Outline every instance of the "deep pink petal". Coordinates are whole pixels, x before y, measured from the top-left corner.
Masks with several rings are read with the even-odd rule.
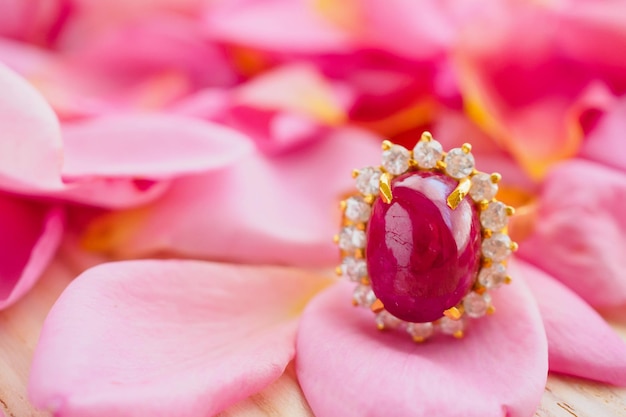
[[[521,261],[517,261],[515,266],[523,272],[524,279],[537,300],[548,338],[550,370],[618,385],[626,385],[626,344],[611,328],[604,319],[580,298],[566,287],[539,270]]]
[[[352,285],[342,284],[332,287],[314,299],[304,312],[298,332],[296,365],[300,383],[314,414],[319,417],[342,416],[374,416],[387,415],[392,410],[394,416],[402,417],[433,416],[531,416],[542,396],[547,374],[547,344],[540,316],[532,296],[520,280],[494,294],[495,315],[473,322],[462,341],[441,337],[416,346],[407,334],[382,334],[376,330],[372,312],[354,309],[350,304]]]
[[[94,177],[136,177],[144,179],[164,179],[219,168],[231,163],[252,149],[251,141],[241,134],[231,129],[212,123],[190,118],[162,114],[158,115],[125,115],[104,117],[65,125],[63,131],[65,147],[65,157],[63,169],[63,175],[68,178]]]
[[[580,156],[626,171],[626,160],[624,156],[626,153],[626,142],[624,139],[624,133],[626,130],[626,99],[622,98],[601,120],[586,140],[580,152]]]
[[[273,263],[297,265],[329,265],[335,262],[337,249],[332,240],[340,221],[338,203],[345,193],[354,192],[354,182],[350,174],[353,168],[380,164],[380,139],[363,131],[352,129],[335,130],[325,138],[271,158],[256,152],[227,170],[176,180],[167,194],[149,207],[105,216],[95,223],[86,236],[87,246],[126,256],[134,256],[163,251],[174,252],[188,256],[258,263]]]
[[[5,308],[16,301],[32,288],[46,268],[53,257],[61,240],[64,228],[64,211],[58,207],[49,208],[41,204],[26,201],[4,194],[0,194],[0,309]]]
[[[594,307],[618,307],[626,305],[626,279],[624,275],[626,268],[626,218],[622,209],[626,206],[626,174],[588,161],[573,160],[554,168],[546,179],[540,198],[534,233],[520,245],[520,256],[548,273],[566,285]]]
[[[34,405],[54,410],[56,416],[209,416],[260,390],[281,375],[294,353],[295,318],[306,301],[328,281],[317,276],[289,269],[234,266],[193,261],[135,261],[100,265],[87,271],[70,285],[52,309],[44,325],[31,369],[29,393]]]
[[[0,129],[2,133],[2,139],[0,143],[0,188],[20,191],[34,189],[52,189],[60,187],[61,152],[62,144],[58,120],[50,107],[39,93],[28,83],[22,78],[4,66],[0,65]]]

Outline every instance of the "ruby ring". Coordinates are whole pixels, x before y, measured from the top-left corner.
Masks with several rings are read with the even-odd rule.
[[[336,273],[358,283],[353,295],[353,304],[373,310],[378,329],[401,329],[409,333],[416,342],[422,342],[437,332],[461,338],[468,321],[495,312],[489,291],[511,281],[506,269],[507,259],[518,246],[507,235],[507,222],[515,210],[496,199],[501,174],[478,172],[469,144],[444,152],[441,144],[432,138],[430,133],[424,132],[412,151],[384,140],[381,166],[364,167],[353,172],[358,192],[341,202],[343,216],[341,229],[335,240],[340,249],[342,259]]]

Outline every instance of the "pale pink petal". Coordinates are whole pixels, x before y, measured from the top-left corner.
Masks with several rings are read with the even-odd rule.
[[[144,82],[152,76],[168,73],[179,76],[181,83],[178,91],[181,95],[198,86],[219,86],[224,87],[234,84],[236,76],[231,66],[227,63],[225,54],[214,45],[204,41],[201,36],[200,29],[195,19],[175,14],[164,14],[142,19],[137,19],[130,23],[106,32],[84,45],[77,45],[77,51],[72,52],[71,61],[85,71],[98,74],[102,78],[104,83],[124,85],[130,83]]]
[[[46,268],[53,257],[61,240],[64,228],[64,211],[58,207],[49,208],[41,204],[19,199],[5,194],[0,194],[0,309],[5,308],[16,301],[32,288]]]
[[[331,83],[324,78],[314,66],[303,64],[292,64],[283,66],[258,76],[237,88],[233,94],[233,99],[235,104],[248,106],[261,109],[292,111],[307,115],[325,124],[334,125],[344,122],[346,117],[346,108],[350,103],[334,87]]]
[[[143,179],[163,179],[220,168],[230,164],[252,150],[252,142],[243,135],[231,129],[210,122],[184,117],[161,114],[147,115],[124,115],[103,117],[85,121],[65,124],[63,128],[65,151],[63,174],[65,178],[74,179],[84,177],[135,177]]]
[[[60,174],[62,156],[61,152],[62,144],[58,120],[50,107],[43,98],[29,83],[9,69],[0,64],[0,129],[2,136],[0,143],[0,188],[19,191],[25,190],[52,189],[61,187]]]
[[[368,45],[408,57],[422,59],[428,59],[445,52],[455,40],[457,35],[458,25],[454,25],[453,16],[446,2],[434,1],[430,0],[417,2],[401,0],[364,0],[356,7],[354,13],[361,19],[362,27],[360,35]]]
[[[626,99],[622,98],[617,104],[608,111],[589,135],[580,151],[580,156],[586,158],[614,167],[626,172],[626,140],[624,140],[624,133],[626,130]]]
[[[379,416],[391,414],[398,417],[441,416],[513,417],[532,415],[542,396],[547,376],[547,343],[539,312],[530,292],[520,280],[494,294],[495,315],[472,322],[463,340],[440,336],[423,344],[415,344],[406,333],[380,333],[375,327],[373,313],[351,307],[352,285],[340,284],[329,289],[313,300],[304,312],[298,332],[296,364],[300,383],[314,414],[319,417],[342,416]]]
[[[303,0],[274,0],[268,1],[245,0],[241,1],[215,3],[208,8],[204,21],[205,32],[211,39],[284,53],[289,52],[324,53],[346,51],[352,49],[354,41],[349,33],[323,16],[314,3]]]
[[[522,276],[537,300],[546,331],[549,348],[549,370],[618,385],[626,385],[626,344],[611,328],[604,319],[579,297],[543,272],[521,261],[516,261],[516,269],[522,271]]]
[[[257,152],[244,159],[231,168],[217,172],[175,180],[171,189],[163,198],[148,207],[108,215],[95,222],[85,237],[85,243],[93,249],[102,250],[125,256],[137,256],[160,251],[173,252],[187,256],[259,263],[273,263],[299,265],[329,265],[335,262],[337,250],[331,238],[337,232],[340,219],[338,204],[346,193],[355,192],[354,181],[350,175],[353,169],[380,164],[380,138],[356,129],[340,129],[332,132],[326,137],[281,154],[269,157]]]
[[[573,160],[554,168],[546,179],[540,197],[534,233],[520,245],[520,256],[548,273],[566,285],[594,307],[617,307],[626,305],[626,279],[624,275],[626,268],[626,216],[622,213],[626,203],[626,174],[594,163],[582,160]]]
[[[105,264],[87,271],[70,285],[52,309],[44,325],[31,369],[28,395],[36,406],[53,410],[56,416],[210,416],[260,390],[279,377],[293,356],[297,313],[307,300],[328,282],[324,278],[290,269],[234,266],[193,261],[135,261]]]

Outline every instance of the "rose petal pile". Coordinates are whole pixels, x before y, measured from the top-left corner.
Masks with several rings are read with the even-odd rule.
[[[270,385],[295,357],[298,381],[313,413],[319,417],[393,414],[399,416],[531,416],[540,401],[549,370],[618,385],[626,385],[626,345],[594,309],[626,312],[626,161],[626,83],[624,54],[615,53],[626,48],[626,6],[614,2],[594,3],[580,0],[552,3],[363,0],[344,2],[292,0],[175,1],[15,0],[0,4],[0,309],[13,305],[33,286],[64,243],[79,253],[97,252],[117,260],[86,270],[65,289],[44,322],[30,371],[29,397],[34,405],[60,416],[211,416]],[[484,171],[503,173],[502,200],[520,209],[510,231],[520,243],[519,255],[510,267],[515,283],[493,295],[498,313],[477,322],[463,340],[436,339],[417,346],[399,335],[376,333],[368,313],[350,308],[351,287],[316,271],[336,265],[338,255],[332,240],[341,216],[336,204],[355,188],[350,170],[378,162],[383,137],[412,148],[423,129],[430,129],[446,150],[469,141]]]

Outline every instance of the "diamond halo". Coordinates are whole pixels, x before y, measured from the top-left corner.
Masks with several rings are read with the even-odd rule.
[[[341,233],[335,236],[335,242],[340,245],[342,263],[336,270],[337,274],[357,283],[353,304],[375,312],[375,324],[380,329],[401,329],[417,342],[425,341],[436,333],[460,338],[471,320],[494,313],[495,308],[492,304],[489,292],[512,280],[506,273],[508,257],[517,249],[517,244],[508,237],[507,219],[514,214],[514,209],[498,201],[496,195],[501,177],[498,173],[489,174],[476,170],[469,143],[444,153],[440,143],[434,140],[429,132],[424,132],[414,148],[410,150],[389,141],[383,141],[382,166],[367,167],[353,172],[359,192],[350,196],[341,202],[343,217]],[[414,323],[401,320],[387,311],[372,290],[366,267],[360,268],[358,273],[348,271],[347,265],[352,265],[358,260],[365,260],[365,247],[368,241],[360,242],[365,234],[371,213],[363,204],[372,206],[378,198],[390,199],[390,184],[393,179],[405,173],[414,171],[428,171],[443,174],[458,181],[458,186],[448,198],[448,204],[452,209],[467,197],[475,206],[480,220],[482,237],[481,254],[481,263],[476,275],[473,286],[458,305],[445,311],[442,317],[432,322]],[[358,244],[345,248],[346,230],[358,234]],[[359,203],[359,216],[354,214],[354,201]],[[374,187],[376,178],[380,186]]]

